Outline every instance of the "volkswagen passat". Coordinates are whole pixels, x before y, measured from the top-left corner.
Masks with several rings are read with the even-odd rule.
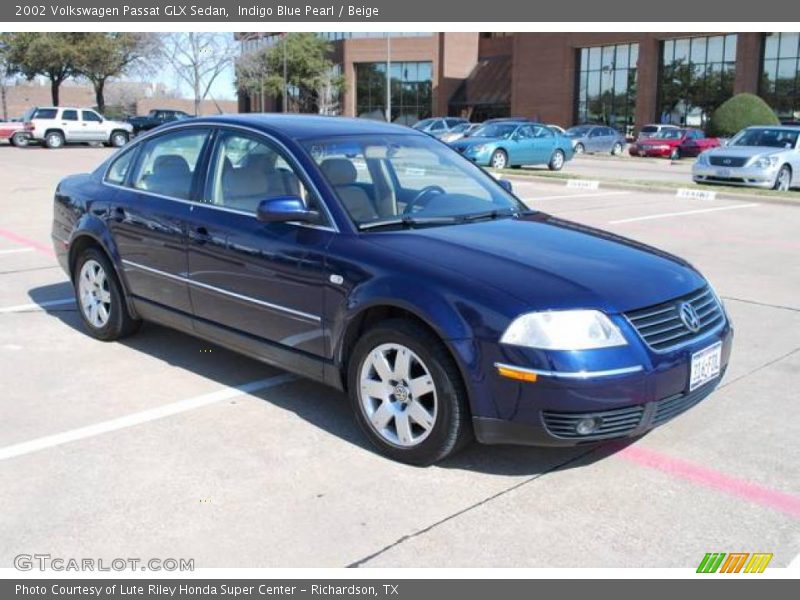
[[[409,128],[367,121],[303,116],[242,115],[200,119],[165,126],[136,140],[90,173],[65,178],[56,189],[53,234],[58,259],[72,280],[85,330],[99,340],[115,340],[134,333],[143,319],[160,323],[346,391],[364,433],[383,453],[402,461],[426,465],[450,455],[474,436],[483,443],[570,445],[639,435],[701,402],[719,383],[731,350],[732,329],[723,306],[706,280],[684,260],[634,241],[529,209],[501,182],[441,143]]]

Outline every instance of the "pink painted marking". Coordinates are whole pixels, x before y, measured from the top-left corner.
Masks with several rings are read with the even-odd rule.
[[[55,253],[52,248],[36,241],[8,230],[0,229],[0,236],[10,241],[32,248],[37,251],[51,256],[55,256]]]
[[[639,465],[652,468],[691,482],[729,494],[756,504],[777,510],[796,518],[800,518],[800,497],[768,488],[740,479],[735,478],[691,462],[669,456],[638,446],[629,446],[614,455]]]

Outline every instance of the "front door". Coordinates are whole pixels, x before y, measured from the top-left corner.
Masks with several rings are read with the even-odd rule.
[[[104,142],[108,141],[109,135],[103,126],[103,120],[98,113],[91,110],[81,110],[81,124],[84,131],[84,135],[83,139],[87,141]]]
[[[186,224],[190,214],[191,200],[197,192],[197,168],[209,135],[209,130],[198,128],[166,133],[149,140],[138,149],[122,154],[109,170],[107,177],[115,189],[108,216],[110,229],[120,255],[131,295],[191,316],[187,273]],[[132,169],[120,162],[129,156],[136,156]],[[119,181],[112,179],[124,169],[125,173],[118,177]]]
[[[291,223],[263,223],[256,218],[257,206],[265,199],[283,196],[299,196],[309,205],[318,207],[293,162],[268,139],[257,134],[220,130],[215,141],[202,203],[193,206],[188,229],[188,257],[191,298],[198,331],[211,337],[218,326],[270,343],[277,352],[270,354],[271,361],[290,367],[285,361],[298,352],[324,357],[327,353],[322,319],[324,290],[327,283],[325,251],[334,233],[326,221],[314,226]]]

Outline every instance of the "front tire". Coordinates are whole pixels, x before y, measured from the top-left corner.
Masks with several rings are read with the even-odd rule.
[[[127,144],[129,140],[129,137],[127,133],[123,131],[114,131],[110,137],[110,145],[113,147],[118,148],[123,146]]]
[[[585,148],[583,144],[579,143],[575,145],[574,149],[574,153],[579,155],[585,153]]]
[[[557,148],[553,154],[548,165],[549,170],[554,171],[559,171],[563,168],[565,161],[565,157],[564,152]]]
[[[787,165],[783,165],[777,174],[773,189],[779,191],[790,191],[791,185],[792,173],[791,168]]]
[[[86,330],[92,337],[104,341],[111,341],[123,338],[136,332],[141,325],[141,321],[131,318],[125,305],[122,288],[113,268],[105,254],[97,248],[88,248],[78,258],[75,265],[73,282],[78,309]]]
[[[508,163],[508,157],[505,151],[499,149],[495,150],[490,159],[490,164],[493,168],[498,169],[505,169]]]
[[[437,337],[420,325],[404,319],[392,319],[378,325],[362,336],[353,351],[348,370],[348,391],[356,419],[372,444],[383,454],[397,461],[420,466],[433,464],[454,453],[471,439],[472,433],[465,389],[460,373],[448,351]]]
[[[619,156],[621,155],[623,151],[623,147],[621,143],[617,142],[612,146],[611,153],[614,156]]]

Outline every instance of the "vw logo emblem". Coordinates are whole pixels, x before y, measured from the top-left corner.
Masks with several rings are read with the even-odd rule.
[[[700,320],[694,307],[688,303],[682,303],[679,308],[679,314],[681,319],[684,324],[692,333],[696,333],[700,328]]]

